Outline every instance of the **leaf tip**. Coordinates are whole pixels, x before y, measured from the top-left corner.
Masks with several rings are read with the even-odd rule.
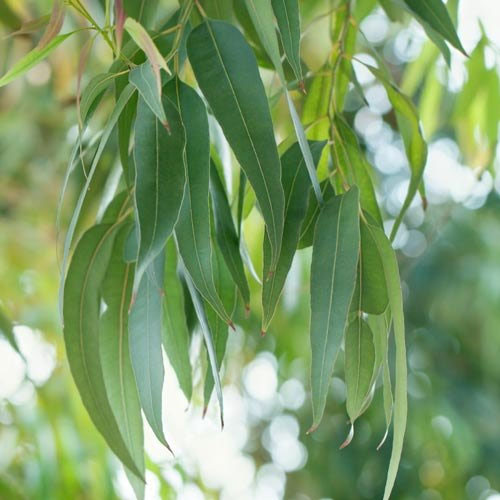
[[[388,435],[388,433],[389,429],[387,428],[383,437],[381,441],[377,447],[376,450],[379,451],[381,447],[382,447],[385,442]]]
[[[316,431],[319,425],[318,423],[313,423],[310,428],[306,431],[306,435],[309,435]]]
[[[351,442],[354,436],[354,424],[352,423],[348,434],[346,438],[339,448],[341,450],[348,446]]]

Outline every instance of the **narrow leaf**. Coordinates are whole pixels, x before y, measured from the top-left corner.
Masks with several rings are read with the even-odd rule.
[[[246,306],[248,306],[250,301],[250,293],[239,248],[239,237],[234,226],[231,211],[225,190],[216,168],[212,161],[210,171],[210,190],[213,207],[215,224],[216,239],[227,266],[237,286]],[[240,213],[242,213],[243,204],[241,203]]]
[[[55,37],[60,31],[62,27],[64,21],[65,13],[65,5],[63,0],[54,0],[51,14],[49,22],[45,31],[43,35],[38,43],[37,48],[40,50],[47,46]]]
[[[382,260],[389,298],[389,303],[392,315],[396,350],[395,388],[394,411],[394,432],[391,457],[384,494],[384,500],[389,498],[394,484],[401,456],[407,418],[407,376],[404,319],[402,292],[396,255],[382,229],[373,226],[369,226]]]
[[[312,360],[311,372],[313,415],[313,423],[309,432],[314,431],[319,425],[325,408],[328,388],[334,365],[343,338],[355,284],[360,242],[359,220],[358,216],[359,204],[359,191],[354,185],[349,191],[328,201],[321,210],[316,226],[313,248],[311,271],[311,338]]]
[[[177,252],[173,238],[170,238],[167,243],[166,250],[165,280],[163,345],[172,366],[175,372],[181,389],[189,402],[191,400],[192,392],[192,370],[189,355],[190,334],[187,325],[185,312],[184,294],[181,281],[177,273]]]
[[[287,58],[295,74],[297,80],[302,81],[303,77],[300,55],[300,17],[298,0],[272,0],[272,7],[277,20],[283,46]]]
[[[281,158],[282,174],[281,178],[285,197],[285,218],[283,234],[283,242],[277,266],[275,272],[263,283],[262,298],[263,316],[262,331],[266,331],[273,316],[294,256],[299,241],[301,225],[306,213],[310,186],[308,180],[308,173],[299,144],[295,143],[292,147],[287,150]],[[270,259],[270,247],[268,239],[265,234],[264,239],[264,262],[263,266],[264,272],[264,277],[269,275]],[[318,162],[325,143],[320,141],[311,144],[315,163]]]
[[[272,271],[276,264],[280,250],[283,226],[284,197],[280,181],[280,165],[271,118],[263,84],[260,78],[255,57],[242,35],[236,28],[222,21],[205,21],[193,30],[187,42],[188,55],[199,85],[248,179],[253,187],[263,215],[272,250]]]
[[[452,45],[465,55],[468,56],[458,37],[454,26],[444,3],[440,0],[404,0],[409,9],[421,20],[425,21],[433,29],[449,42]]]
[[[141,97],[139,98],[135,126],[135,143],[134,154],[136,174],[135,187],[136,224],[138,232],[139,248],[136,276],[135,289],[145,269],[162,250],[176,223],[182,202],[186,175],[183,154],[185,143],[185,134],[181,119],[175,106],[164,95],[163,105],[172,133],[168,133]]]
[[[102,298],[107,307],[100,320],[100,353],[104,379],[110,405],[124,440],[134,460],[138,465],[143,476],[145,472],[144,457],[144,445],[143,426],[140,403],[130,357],[128,335],[128,310],[131,298],[134,268],[133,264],[125,263],[122,258],[123,245],[130,226],[123,226],[117,235],[102,287]],[[126,468],[127,475],[139,499],[144,497],[144,483]]]
[[[140,401],[146,418],[159,441],[170,450],[164,435],[162,421],[162,408],[163,404],[162,393],[164,377],[164,370],[162,353],[163,299],[163,283],[164,275],[165,255],[162,251],[150,264],[143,275],[130,313],[129,324],[129,342],[131,359]]]
[[[16,340],[14,335],[13,326],[9,318],[5,315],[3,310],[0,307],[0,334],[4,336],[17,353],[18,353],[22,356],[20,351]]]
[[[72,259],[64,286],[64,338],[67,356],[71,371],[84,405],[91,419],[110,447],[127,468],[142,479],[141,465],[135,462],[118,426],[107,395],[100,354],[100,337],[99,326],[100,298],[99,289],[104,279],[110,258],[118,224],[99,224],[88,230],[79,241]]]
[[[36,48],[32,50],[17,62],[0,80],[0,87],[5,86],[28,71],[44,59],[57,47],[75,32],[71,32],[61,35],[59,35],[52,39],[47,45],[42,48]]]
[[[228,325],[232,322],[215,288],[212,265],[212,248],[210,236],[209,198],[210,154],[210,143],[207,112],[203,101],[192,88],[175,78],[165,88],[165,93],[176,105],[179,111],[182,125],[186,135],[186,147],[178,153],[183,155],[186,172],[186,181],[183,199],[175,231],[179,250],[188,273],[196,287],[202,296]]]

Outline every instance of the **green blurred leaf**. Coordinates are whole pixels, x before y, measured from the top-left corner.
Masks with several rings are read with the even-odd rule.
[[[359,218],[359,190],[354,185],[349,191],[328,201],[321,210],[315,229],[311,269],[311,347],[312,351],[311,374],[313,417],[313,423],[309,431],[314,431],[319,425],[325,408],[329,385],[335,361],[343,338],[355,285],[360,243]]]
[[[164,371],[162,351],[163,319],[163,295],[165,254],[162,250],[147,267],[141,279],[137,293],[130,311],[129,326],[129,338],[130,354],[141,405],[147,420],[159,441],[170,450],[169,446],[165,438],[162,423],[162,412],[163,402],[162,393],[164,377]]]
[[[272,319],[295,253],[299,241],[301,225],[306,213],[310,186],[308,180],[308,174],[299,144],[297,142],[281,156],[282,178],[282,183],[285,196],[285,218],[283,234],[283,242],[275,272],[270,275],[270,249],[269,240],[265,234],[264,238],[263,273],[264,277],[262,295],[263,316],[262,321],[262,331],[266,331]],[[318,162],[326,142],[315,142],[310,144],[314,157],[314,163]]]
[[[281,246],[281,238],[283,227],[284,199],[280,181],[280,164],[268,105],[264,89],[253,53],[240,32],[234,27],[222,21],[206,21],[193,30],[188,40],[188,53],[197,81],[247,177],[255,191],[265,222],[272,250],[272,270],[275,267]]]
[[[0,334],[3,335],[15,350],[17,352],[22,355],[20,351],[16,340],[14,335],[13,326],[9,318],[5,314],[1,307],[0,310]]]

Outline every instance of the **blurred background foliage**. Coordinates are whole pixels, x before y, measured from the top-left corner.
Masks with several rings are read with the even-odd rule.
[[[360,28],[355,57],[371,63],[383,57],[397,83],[417,102],[430,151],[425,179],[428,206],[425,215],[422,200],[414,201],[396,238],[405,293],[409,371],[409,419],[405,449],[393,498],[429,500],[462,499],[494,500],[500,497],[500,431],[497,423],[500,412],[500,211],[497,140],[500,113],[499,56],[500,6],[490,0],[447,0],[469,59],[452,50],[449,66],[419,26],[386,0],[387,11],[371,0],[357,0],[353,14]],[[0,90],[0,308],[14,323],[14,334],[24,358],[18,356],[7,341],[0,337],[0,499],[104,499],[133,497],[123,472],[86,415],[66,364],[57,306],[59,272],[55,213],[67,159],[78,130],[75,105],[80,51],[88,36],[84,32],[70,39],[20,81]],[[385,431],[381,391],[376,391],[374,403],[358,425],[353,443],[341,452],[337,449],[348,431],[341,359],[336,368],[324,422],[313,436],[304,435],[312,419],[308,393],[309,359],[308,249],[296,256],[278,311],[266,337],[260,338],[259,284],[253,280],[251,316],[237,318],[237,331],[230,335],[225,373],[226,428],[221,433],[213,404],[202,420],[202,369],[195,369],[196,392],[188,407],[171,369],[167,367],[165,427],[176,456],[172,458],[147,431],[147,498],[204,499],[338,499],[381,498],[390,446],[375,450]],[[364,94],[350,87],[345,112],[377,172],[377,193],[385,210],[387,231],[402,205],[409,178],[402,140],[394,130],[394,114],[383,88],[356,62],[356,75]],[[35,44],[41,32],[7,36],[22,23],[50,13],[51,1],[0,0],[0,74]],[[313,72],[321,69],[332,49],[328,28],[337,2],[302,1],[304,62]],[[116,176],[116,143],[104,155],[85,210],[94,213],[103,190]],[[255,268],[261,272],[262,223],[255,208],[245,220],[244,233]],[[95,42],[83,76],[83,85],[96,73],[105,70],[112,59],[106,46]],[[281,141],[293,132],[284,102],[278,97],[272,99],[274,121]],[[77,194],[85,178],[80,171],[70,181],[70,198]],[[96,114],[94,131],[112,106],[111,98]],[[174,2],[160,1],[159,20],[175,8]],[[100,1],[85,2],[98,19],[103,14]],[[69,30],[82,25],[82,20],[68,15],[64,26]],[[272,97],[276,82],[264,71],[262,75]],[[71,212],[71,199],[63,208],[63,228]],[[193,336],[193,355],[201,349],[201,339]]]

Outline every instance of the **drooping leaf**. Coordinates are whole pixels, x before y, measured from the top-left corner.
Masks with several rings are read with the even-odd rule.
[[[252,51],[239,31],[234,27],[222,21],[205,21],[192,31],[187,44],[189,58],[199,85],[236,156],[255,192],[264,218],[272,250],[272,270],[275,267],[281,245],[281,238],[283,227],[284,197],[280,181],[280,164],[268,105],[264,89]]]
[[[82,124],[86,124],[97,104],[102,96],[109,87],[115,78],[119,76],[117,73],[102,73],[93,77],[89,82],[82,93],[79,106],[80,112],[80,119]]]
[[[348,180],[349,184],[355,184],[359,187],[360,193],[360,201],[361,207],[365,210],[375,219],[378,224],[382,225],[382,219],[375,192],[374,186],[369,171],[369,165],[364,155],[359,146],[358,141],[354,132],[340,115],[336,115],[332,126],[333,134],[333,157],[334,168],[341,170]]]
[[[119,223],[97,225],[88,230],[79,241],[73,256],[64,285],[64,305],[63,309],[64,331],[64,338],[69,365],[83,403],[91,419],[110,447],[127,468],[139,477],[143,477],[140,469],[141,465],[135,462],[121,433],[109,401],[104,380],[100,352],[99,318],[101,297],[99,291],[105,276]]]
[[[118,232],[102,286],[102,298],[107,307],[100,319],[99,329],[100,341],[100,353],[104,379],[109,402],[122,436],[132,457],[144,476],[145,471],[144,458],[144,445],[143,426],[140,403],[130,357],[128,334],[128,309],[130,304],[133,281],[134,265],[123,261],[122,255],[124,241],[130,228],[124,225]],[[126,468],[127,475],[139,499],[144,497],[144,483]]]
[[[236,289],[231,275],[224,261],[223,255],[219,248],[215,248],[212,258],[216,285],[217,290],[220,295],[227,310],[231,312],[234,310],[236,303]],[[225,353],[228,336],[228,325],[220,319],[210,307],[205,307],[206,316],[212,335],[216,355],[217,365],[220,371]],[[204,394],[204,408],[208,406],[214,386],[214,379],[211,369],[208,369],[205,377]]]
[[[300,249],[312,246],[313,242],[316,223],[320,213],[320,207],[316,198],[313,193],[312,189],[310,189],[306,214],[303,220],[300,231],[300,236],[298,244],[298,249]],[[325,179],[320,185],[324,201],[326,202],[335,196],[335,192],[331,184],[329,179]]]
[[[131,70],[129,77],[129,81],[137,88],[141,96],[156,116],[164,126],[167,126],[167,120],[163,106],[161,96],[161,91],[158,91],[156,76],[154,73],[152,65],[148,61]]]
[[[239,248],[239,238],[234,225],[229,204],[225,190],[216,168],[212,161],[210,171],[210,191],[214,214],[216,239],[227,266],[240,293],[246,306],[249,306],[250,297],[250,293]]]
[[[302,113],[302,121],[306,124],[315,124],[310,126],[307,133],[307,137],[312,140],[324,140],[329,138],[328,132],[329,128],[328,115],[332,82],[332,76],[327,66],[321,68],[313,78],[307,92]]]
[[[155,19],[158,10],[158,6],[159,0],[123,0],[124,9],[127,15],[140,22],[143,26],[150,27]]]
[[[61,316],[62,316],[63,292],[64,288],[63,284],[69,255],[76,227],[79,220],[81,210],[98,164],[111,134],[122,111],[134,92],[133,86],[129,85],[122,92],[104,129],[100,138],[98,147],[87,175],[86,181],[81,191],[71,218],[64,244],[59,295],[59,303]],[[67,177],[64,182],[63,190],[61,196],[63,196],[65,187],[67,183]],[[71,173],[70,169],[67,176]]]
[[[468,56],[460,41],[446,7],[442,0],[403,0],[409,9],[417,16],[417,19],[425,21],[435,31],[466,56]]]
[[[266,279],[269,274],[270,260],[270,248],[268,238],[264,235],[264,257],[263,271],[264,278],[262,294],[262,305],[263,309],[262,330],[266,331],[273,316],[294,256],[300,236],[301,225],[306,213],[310,186],[308,180],[308,174],[299,144],[295,143],[292,147],[287,150],[281,158],[282,174],[281,178],[285,197],[285,218],[283,234],[283,241],[277,266],[275,272]],[[317,163],[326,142],[315,142],[310,144],[314,157],[314,162]]]
[[[277,20],[283,46],[287,58],[295,74],[296,78],[300,81],[303,79],[300,55],[300,17],[298,0],[272,0],[272,7]]]
[[[135,126],[135,141],[134,154],[136,174],[135,187],[136,227],[138,232],[139,248],[136,276],[135,289],[145,269],[162,250],[176,223],[181,205],[186,177],[183,153],[185,145],[185,133],[179,113],[171,101],[164,96],[162,100],[166,115],[171,128],[170,135],[165,129],[142,98],[139,98]]]
[[[396,112],[399,127],[405,146],[407,156],[409,161],[411,173],[410,181],[407,194],[399,214],[396,219],[391,232],[391,241],[396,236],[399,226],[402,221],[405,214],[417,192],[420,184],[422,180],[427,158],[427,145],[423,137],[420,129],[418,113],[411,99],[397,89],[385,76],[382,71],[370,65],[365,65],[379,81],[383,84],[389,98]]]
[[[194,309],[201,328],[208,355],[209,364],[214,382],[221,414],[221,425],[224,426],[223,407],[223,399],[222,390],[219,373],[219,366],[217,362],[217,356],[213,340],[213,338],[203,305],[203,300],[196,289],[189,276],[190,275],[184,274],[185,280]]]
[[[190,336],[186,321],[184,295],[181,282],[177,272],[177,252],[173,238],[169,238],[166,247],[165,282],[164,293],[164,315],[163,346],[171,364],[175,372],[180,386],[188,401],[190,401],[192,393],[192,371],[189,356],[189,352]]]
[[[115,33],[116,45],[119,53],[122,46],[124,29],[124,25],[126,18],[126,14],[125,9],[123,4],[123,0],[115,0],[114,4],[115,20]]]
[[[346,401],[347,411],[352,425],[356,419],[360,416],[365,406],[365,401],[370,392],[375,360],[375,350],[373,338],[373,334],[368,324],[358,315],[356,319],[350,324],[346,331],[345,338],[345,380],[347,392],[347,397]]]
[[[12,67],[0,80],[0,87],[5,86],[28,71],[44,59],[57,47],[75,32],[71,32],[65,34],[59,35],[52,39],[47,45],[42,48],[36,48],[32,50],[17,62]]]
[[[212,248],[210,236],[209,198],[210,154],[210,143],[207,112],[203,102],[196,92],[192,88],[175,78],[165,88],[165,93],[177,106],[186,137],[186,145],[184,150],[179,152],[182,156],[185,163],[186,175],[185,191],[175,231],[178,247],[187,271],[196,287],[202,296],[227,323],[231,323],[231,319],[226,310],[215,288],[212,265]]]
[[[162,393],[164,378],[164,370],[162,353],[163,317],[163,288],[165,257],[165,253],[161,251],[148,266],[141,279],[137,293],[130,312],[129,323],[129,342],[131,359],[140,401],[146,418],[157,438],[165,446],[170,449],[164,435],[162,420],[162,410],[163,402]]]
[[[312,389],[313,423],[309,433],[317,428],[321,420],[325,407],[329,384],[336,358],[343,338],[355,285],[360,243],[359,216],[359,190],[354,185],[349,191],[328,201],[321,210],[316,226],[314,239],[311,270],[311,344],[312,354],[311,377]]]
[[[20,351],[16,340],[14,335],[13,326],[9,318],[5,314],[1,307],[0,310],[0,335],[3,335],[13,348],[18,353],[22,355]]]
[[[65,13],[65,4],[63,0],[54,0],[50,18],[49,22],[45,31],[38,43],[37,48],[40,50],[47,46],[55,37],[60,31],[62,27],[64,21]]]
[[[393,323],[396,353],[394,415],[394,431],[392,449],[384,495],[384,500],[388,500],[395,482],[401,456],[407,418],[407,376],[404,319],[402,293],[398,265],[395,253],[382,229],[372,226],[368,226],[379,251],[382,260]]]

